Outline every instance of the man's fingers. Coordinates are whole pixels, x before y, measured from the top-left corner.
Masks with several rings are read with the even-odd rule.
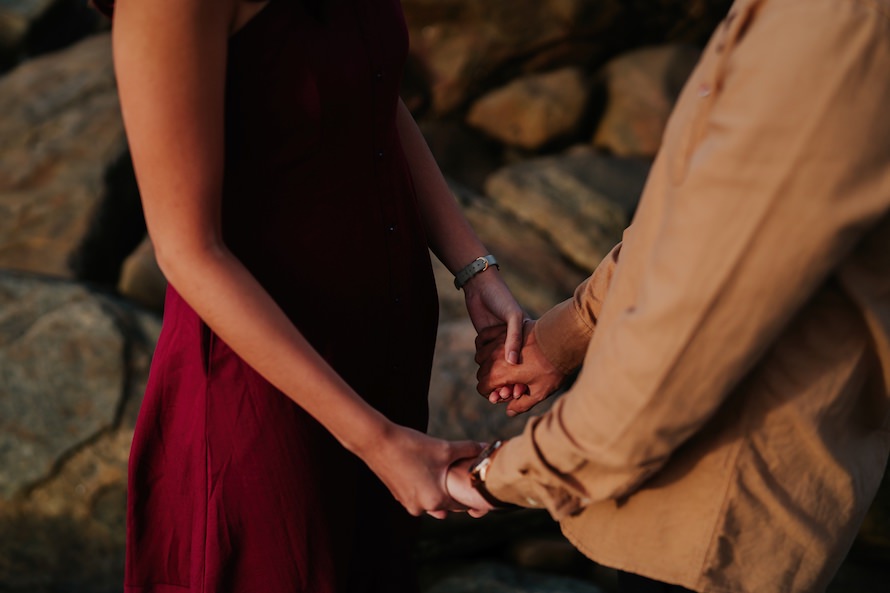
[[[522,380],[516,373],[502,372],[494,373],[495,367],[491,365],[483,365],[477,372],[477,392],[494,403],[504,400],[514,398],[529,392],[529,388],[525,383],[517,382]],[[498,365],[502,366],[501,371],[507,370],[505,362],[499,361]]]
[[[497,390],[499,387],[492,382],[491,375],[491,365],[488,363],[482,363],[479,368],[476,375],[477,379],[477,391],[482,395],[487,397]]]
[[[474,357],[475,362],[479,365],[482,365],[496,357],[499,357],[498,351],[503,347],[503,342],[499,342],[492,341],[481,345],[477,345],[476,353]]]
[[[504,343],[504,338],[503,337],[507,330],[508,325],[494,325],[480,329],[476,338],[475,343],[477,350],[478,350],[492,342],[497,342]]]
[[[535,395],[529,394],[513,400],[507,405],[507,415],[512,417],[513,416],[526,412],[543,400],[545,398]]]

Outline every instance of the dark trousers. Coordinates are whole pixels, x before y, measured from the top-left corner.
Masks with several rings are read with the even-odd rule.
[[[618,589],[620,593],[694,593],[687,589],[676,585],[672,585],[650,579],[631,573],[618,571]]]

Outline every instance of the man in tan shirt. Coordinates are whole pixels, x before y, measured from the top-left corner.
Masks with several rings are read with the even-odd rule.
[[[531,407],[580,366],[579,378],[545,415],[530,419],[523,434],[502,444],[475,479],[495,499],[529,507],[546,507],[568,537],[590,559],[621,570],[706,593],[822,592],[845,556],[884,473],[890,449],[890,0],[738,0],[714,35],[677,103],[633,223],[622,240],[572,298],[527,326],[522,365],[506,364],[497,331],[479,335],[480,392],[488,394],[504,385],[527,384],[531,392],[508,404],[514,413]],[[448,474],[453,490],[468,482],[465,463]]]

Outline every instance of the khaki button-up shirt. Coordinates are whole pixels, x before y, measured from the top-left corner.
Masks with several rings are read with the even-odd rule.
[[[713,37],[679,99],[634,220],[623,240],[573,296],[541,318],[534,331],[547,358],[566,372],[584,363],[576,383],[545,415],[531,420],[522,435],[508,441],[493,460],[486,483],[496,497],[522,505],[546,507],[581,551],[600,563],[704,592],[817,592],[825,587],[848,550],[884,472],[890,450],[890,28],[890,2],[883,0],[739,0]]]

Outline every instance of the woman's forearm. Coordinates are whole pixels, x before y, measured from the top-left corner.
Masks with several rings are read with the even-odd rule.
[[[445,491],[446,470],[457,459],[475,456],[479,451],[478,444],[470,441],[451,443],[433,438],[393,423],[359,397],[309,344],[274,301],[236,258],[221,245],[205,249],[191,250],[182,257],[159,256],[159,263],[181,295],[216,333],[253,368],[321,423],[339,442],[365,462],[409,513],[417,515],[427,512],[438,518],[444,518],[446,509],[460,508]]]
[[[339,442],[362,458],[388,431],[390,423],[384,416],[360,398],[312,347],[270,296],[235,256],[221,245],[210,245],[178,253],[175,257],[163,256],[164,248],[159,249],[159,264],[170,282],[211,329],[249,365],[304,409],[330,431]]]
[[[416,123],[403,102],[399,101],[397,119],[398,130],[414,183],[421,213],[431,248],[440,261],[454,274],[488,252],[468,222],[448,186]],[[505,344],[506,359],[513,364],[520,361],[523,312],[494,266],[491,271],[473,276],[463,287],[469,317],[477,331],[493,325],[507,324],[507,333]]]
[[[452,194],[427,144],[407,107],[400,100],[398,108],[397,124],[404,152],[411,171],[423,220],[432,251],[451,272],[455,273],[478,257],[486,255],[488,251],[469,224]]]

